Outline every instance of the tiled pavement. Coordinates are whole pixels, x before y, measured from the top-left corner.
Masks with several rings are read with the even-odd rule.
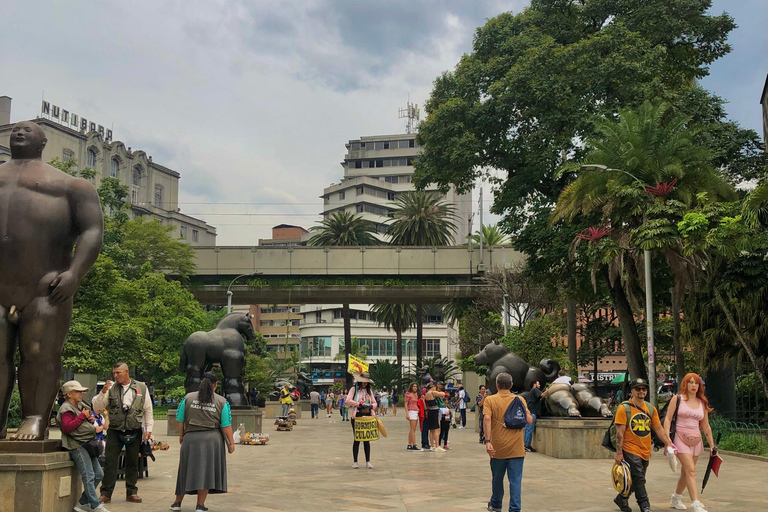
[[[449,436],[451,450],[444,453],[406,452],[407,422],[401,412],[399,416],[383,418],[389,437],[372,443],[373,470],[351,470],[351,428],[349,423],[339,421],[338,413],[331,419],[302,419],[292,432],[276,432],[271,424],[264,428],[272,438],[267,446],[240,446],[228,458],[229,493],[209,496],[206,504],[212,512],[279,511],[390,511],[447,512],[484,511],[490,494],[490,472],[487,455],[472,429],[452,429]],[[618,510],[611,501],[615,495],[610,482],[611,460],[558,460],[535,453],[526,455],[523,483],[523,510],[533,512],[567,511],[572,512],[609,512]],[[765,512],[768,508],[768,463],[725,456],[720,478],[712,477],[702,498],[709,512]],[[177,438],[157,437],[171,444],[170,451],[156,452],[157,462],[150,464],[150,478],[139,480],[139,495],[145,500],[141,505],[123,502],[122,481],[118,481],[113,502],[108,507],[111,512],[156,512],[168,510],[173,500],[179,447]],[[654,454],[648,473],[649,491],[655,511],[669,510],[668,499],[676,480],[662,455]],[[186,496],[182,510],[195,510],[195,496]],[[165,421],[156,421],[155,432],[165,432]],[[703,458],[698,465],[700,483],[706,466]],[[362,446],[359,460],[364,461]]]

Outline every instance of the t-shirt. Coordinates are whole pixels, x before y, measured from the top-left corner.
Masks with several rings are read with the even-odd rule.
[[[615,425],[627,425],[624,436],[623,451],[636,455],[646,460],[650,459],[652,444],[651,430],[653,426],[661,425],[656,408],[653,408],[653,416],[650,418],[650,412],[645,403],[639,408],[630,402],[630,417],[628,423],[624,404],[620,404],[615,415]]]
[[[310,394],[310,404],[312,404],[319,405],[320,395],[317,391],[311,391]]]
[[[490,439],[496,453],[493,458],[500,459],[516,458],[525,456],[524,439],[524,429],[508,429],[503,426],[504,422],[504,416],[511,402],[516,396],[508,390],[499,390],[497,394],[485,398],[483,409],[483,416],[491,416],[491,431],[489,436],[486,432],[486,438]],[[527,405],[523,399],[522,401],[527,411]]]
[[[533,387],[529,392],[526,402],[531,414],[534,414],[538,417],[541,413],[541,399],[542,391],[538,388]]]
[[[571,385],[572,381],[571,377],[567,376],[563,376],[556,378],[553,382],[553,384],[558,384],[562,383]]]
[[[462,389],[463,390],[460,390],[458,394],[459,398],[459,409],[466,409],[466,401],[465,403],[464,398],[466,395],[466,391]]]

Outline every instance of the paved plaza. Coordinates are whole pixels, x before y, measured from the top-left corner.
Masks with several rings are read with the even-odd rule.
[[[452,429],[449,437],[451,450],[445,453],[406,452],[407,422],[402,414],[382,418],[390,437],[372,443],[373,470],[351,469],[352,432],[349,422],[341,422],[337,413],[331,418],[312,420],[306,415],[291,432],[275,432],[270,420],[265,420],[265,431],[270,433],[271,441],[265,446],[239,446],[228,458],[229,494],[209,496],[206,504],[212,512],[281,511],[432,511],[447,512],[484,511],[490,495],[490,472],[487,455],[472,429]],[[615,495],[610,482],[611,460],[559,460],[536,453],[526,455],[523,483],[523,510],[528,511],[612,512],[618,509],[611,501]],[[765,512],[768,507],[768,463],[725,455],[720,478],[711,478],[702,499],[710,512]],[[139,505],[124,502],[124,481],[118,481],[114,495],[116,499],[108,508],[114,512],[156,512],[168,510],[173,498],[179,449],[178,439],[165,436],[156,437],[171,444],[170,451],[156,452],[157,462],[150,462],[150,478],[138,480],[139,494],[145,501]],[[676,480],[662,455],[655,453],[648,474],[650,496],[655,511],[669,510],[668,499]],[[195,496],[186,496],[183,510],[195,510]],[[165,432],[165,421],[156,421],[155,432]],[[699,482],[704,474],[705,461],[699,463]],[[362,446],[359,460],[364,463]],[[504,511],[509,504],[505,495]]]

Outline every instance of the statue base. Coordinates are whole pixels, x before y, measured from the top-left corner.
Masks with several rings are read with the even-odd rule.
[[[62,451],[60,440],[46,440],[44,441],[0,441],[0,509],[4,512],[70,512],[78,502],[82,489],[80,474],[66,451]]]
[[[280,416],[282,416],[282,404],[278,401],[267,401],[264,408],[264,419],[275,419]],[[299,403],[294,402],[293,407],[296,414],[296,420],[301,419],[302,413],[302,406],[303,402],[300,401]],[[324,411],[324,407],[321,409]]]
[[[612,418],[546,418],[537,418],[532,443],[534,448],[542,454],[556,458],[565,459],[612,459],[615,455],[601,445],[605,431],[611,424]]]
[[[232,427],[234,431],[239,427],[240,423],[243,423],[247,432],[258,433],[262,433],[264,412],[257,407],[245,406],[231,407],[232,423]],[[169,409],[167,419],[167,428],[166,435],[171,436],[179,436],[179,423],[176,419],[177,409]]]

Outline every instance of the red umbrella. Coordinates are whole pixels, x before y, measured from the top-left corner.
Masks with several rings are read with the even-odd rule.
[[[712,450],[702,484],[702,494],[707,483],[711,473],[714,472],[715,476],[718,476],[719,469],[723,461],[721,457],[717,454],[718,450],[718,447],[722,434],[723,433],[719,432],[716,439],[715,445]]]

